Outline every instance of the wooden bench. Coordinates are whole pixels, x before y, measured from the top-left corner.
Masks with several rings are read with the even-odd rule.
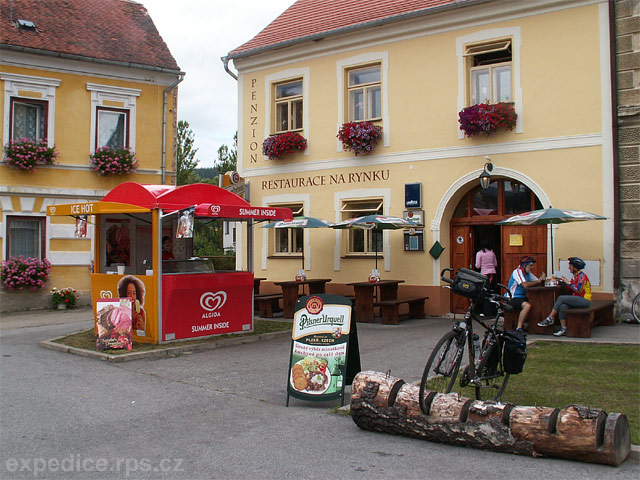
[[[410,297],[406,298],[402,298],[386,300],[380,300],[373,305],[381,308],[381,319],[383,324],[399,324],[399,305],[406,303],[409,305],[409,318],[425,318],[425,301],[430,297]]]
[[[615,326],[615,320],[613,314],[615,301],[611,300],[592,300],[588,308],[570,308],[565,311],[567,326],[567,337],[591,338],[591,328],[598,325],[611,326]]]
[[[260,317],[267,318],[273,318],[274,312],[280,310],[279,303],[280,300],[283,299],[283,294],[258,294],[254,295],[254,309]]]

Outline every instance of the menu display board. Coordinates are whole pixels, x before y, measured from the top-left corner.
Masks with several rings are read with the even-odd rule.
[[[103,299],[97,300],[96,315],[96,347],[98,351],[109,349],[121,349],[132,350],[132,302],[130,298],[117,298],[115,299]]]
[[[289,396],[312,401],[323,401],[340,398],[344,401],[344,388],[349,379],[346,379],[351,329],[351,302],[345,297],[327,294],[319,294],[302,297],[297,301],[293,324],[291,353],[290,354],[287,388],[287,407],[289,402]]]

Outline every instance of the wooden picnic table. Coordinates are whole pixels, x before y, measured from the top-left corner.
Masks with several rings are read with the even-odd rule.
[[[283,296],[283,318],[293,318],[295,311],[295,304],[300,294],[299,291],[301,285],[302,287],[302,295],[305,295],[304,286],[307,285],[308,293],[309,295],[314,294],[325,293],[326,283],[330,282],[332,279],[322,278],[320,279],[311,279],[276,282],[274,284],[282,288]]]
[[[531,308],[527,316],[526,322],[528,325],[527,332],[531,334],[549,334],[554,332],[553,327],[540,327],[536,324],[547,317],[551,311],[557,297],[562,294],[565,290],[564,286],[560,285],[554,286],[537,286],[526,288],[526,295],[531,306]],[[517,320],[521,310],[514,310],[513,312],[505,313],[505,329],[515,330],[517,326]]]
[[[260,290],[260,284],[262,280],[266,280],[266,278],[264,277],[254,277],[254,294],[259,294]]]
[[[354,287],[355,303],[354,308],[357,322],[368,323],[375,323],[374,302],[382,300],[393,300],[398,298],[398,285],[405,280],[381,280],[374,283],[368,281],[348,283],[347,285]],[[376,299],[375,290],[378,287],[378,294]]]

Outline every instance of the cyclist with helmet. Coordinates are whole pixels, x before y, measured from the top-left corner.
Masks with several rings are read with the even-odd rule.
[[[554,324],[556,316],[560,317],[561,329],[553,334],[556,336],[566,336],[566,319],[565,310],[569,308],[588,308],[592,297],[591,290],[591,285],[587,275],[583,271],[586,264],[583,260],[578,257],[569,257],[569,271],[574,277],[570,280],[563,276],[561,281],[572,293],[572,295],[562,295],[558,297],[549,316],[544,320],[538,323],[538,326],[550,326]]]
[[[513,271],[508,284],[508,288],[512,295],[511,305],[515,308],[520,310],[516,331],[522,331],[525,322],[531,306],[526,295],[526,289],[544,283],[544,279],[538,279],[532,272],[533,264],[537,261],[529,256],[523,256],[520,260],[520,265]]]

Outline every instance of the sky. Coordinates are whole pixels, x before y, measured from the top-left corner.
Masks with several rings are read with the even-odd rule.
[[[234,134],[237,130],[237,83],[225,70],[220,58],[252,38],[296,1],[294,0],[184,0],[180,3],[173,0],[136,0],[145,6],[159,32],[182,71],[186,72],[185,79],[179,85],[178,108],[178,119],[187,121],[194,134],[196,153],[199,168],[212,167],[217,157],[217,150],[222,144],[232,147]],[[232,61],[229,69],[235,73]]]

